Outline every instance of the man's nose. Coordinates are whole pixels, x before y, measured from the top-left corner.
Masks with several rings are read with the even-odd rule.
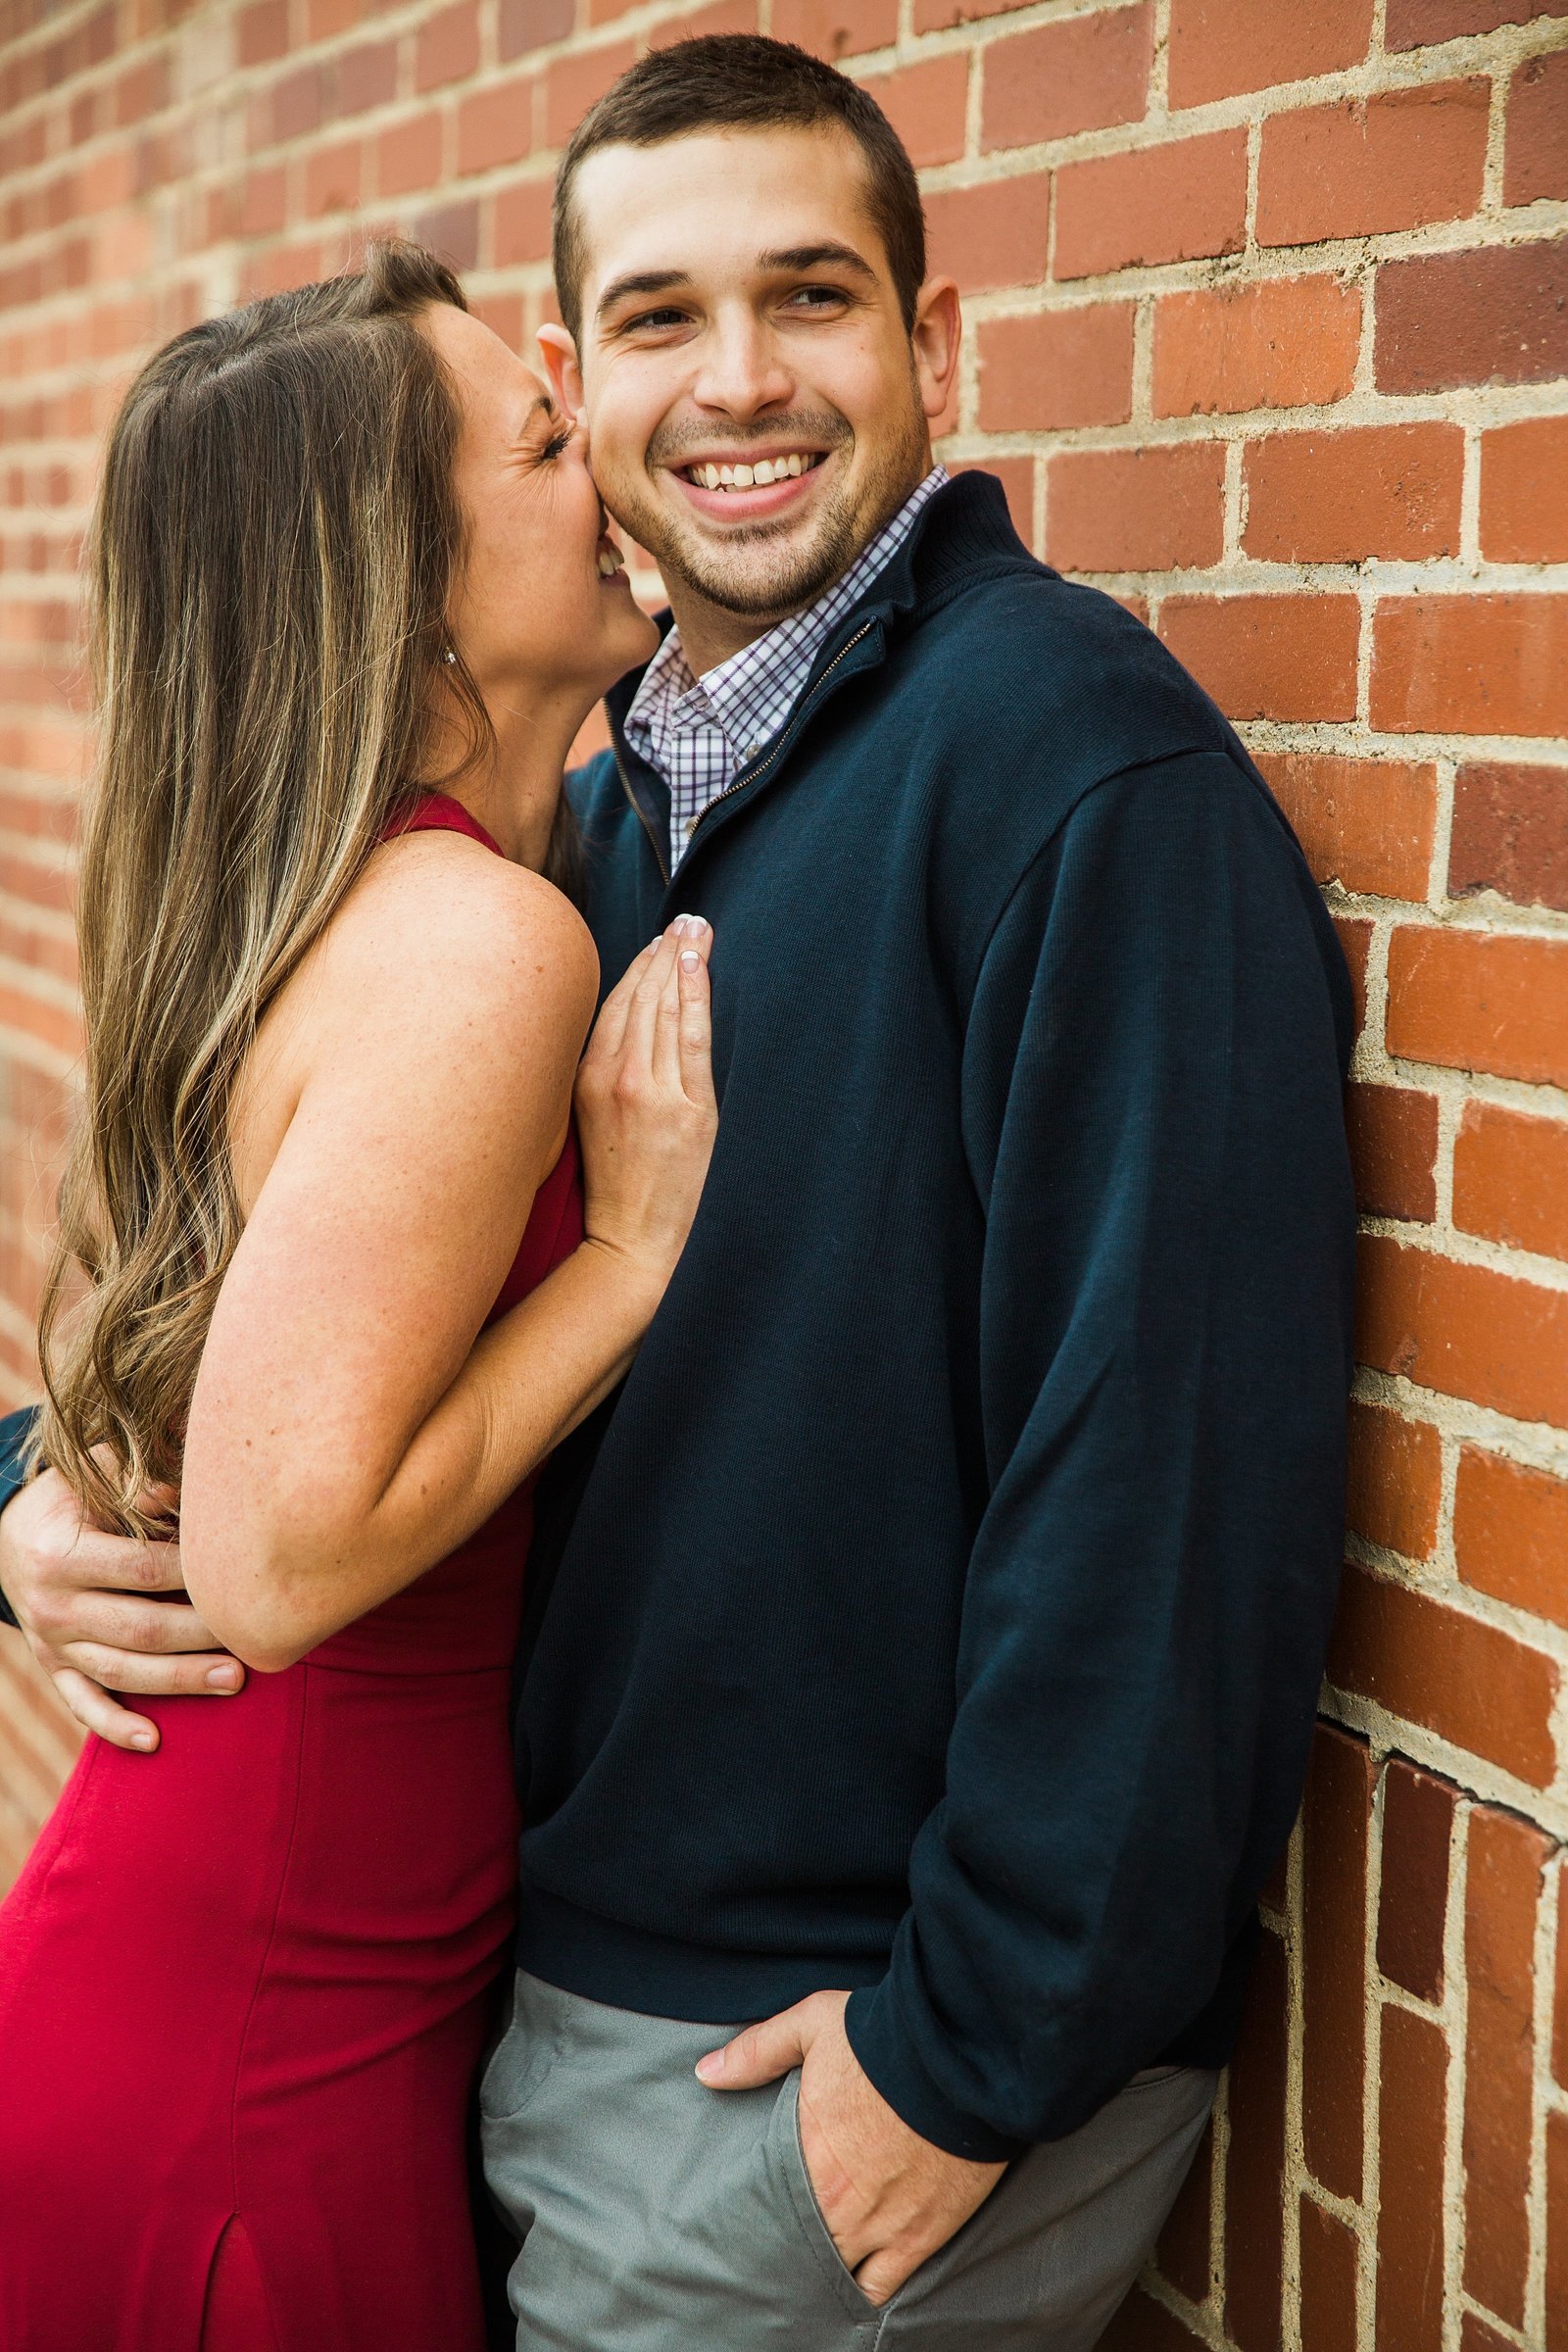
[[[692,394],[700,405],[743,420],[791,399],[795,388],[793,372],[785,364],[777,343],[765,323],[749,312],[715,319],[707,339]]]

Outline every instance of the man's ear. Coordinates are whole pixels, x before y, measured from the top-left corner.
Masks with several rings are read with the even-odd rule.
[[[911,335],[924,414],[933,422],[947,411],[956,375],[961,336],[961,318],[957,286],[952,277],[927,278],[919,292]]]
[[[564,326],[548,322],[538,329],[537,338],[546,371],[557,400],[563,409],[574,418],[580,416],[585,406],[581,372],[573,338]]]

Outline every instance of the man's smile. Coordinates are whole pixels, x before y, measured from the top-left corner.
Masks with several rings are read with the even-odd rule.
[[[815,489],[829,452],[790,445],[759,455],[756,450],[717,450],[666,469],[690,505],[704,515],[729,522],[766,518],[806,504]]]

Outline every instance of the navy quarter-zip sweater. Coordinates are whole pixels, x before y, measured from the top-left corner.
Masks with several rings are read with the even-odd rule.
[[[822,1986],[853,1987],[847,2030],[869,2078],[912,2127],[951,2152],[992,2160],[1074,2129],[1145,2065],[1226,2056],[1252,1943],[1255,1898],[1286,1839],[1299,1796],[1341,1560],[1353,1211],[1341,1106],[1351,998],[1334,932],[1293,837],[1230,726],[1152,636],[1104,595],[1065,583],[1022,549],[993,479],[969,473],[938,492],[904,548],[823,648],[796,714],[704,817],[670,887],[665,788],[618,732],[635,676],[611,699],[617,743],[574,781],[589,856],[589,913],[609,982],[677,911],[712,920],[717,1148],[689,1247],[623,1390],[559,1455],[542,1497],[515,1707],[523,1863],[518,1965],[597,2002],[715,2024],[761,2017]]]
[[[624,1388],[559,1454],[543,1488],[517,1685],[516,1750],[523,1807],[519,1965],[598,2002],[715,2024],[754,2019],[824,1986],[852,1987],[849,2035],[870,2078],[912,2127],[954,2153],[995,2159],[1074,2129],[1144,2065],[1225,2058],[1251,1946],[1254,1903],[1297,1809],[1340,1563],[1353,1212],[1340,1103],[1352,1016],[1345,968],[1319,897],[1286,825],[1226,721],[1152,636],[1106,597],[1064,583],[1021,548],[993,480],[969,473],[936,495],[912,536],[825,646],[798,712],[705,817],[669,889],[663,787],[619,745],[575,782],[590,854],[590,912],[608,981],[678,910],[712,919],[718,1142],[690,1245]]]

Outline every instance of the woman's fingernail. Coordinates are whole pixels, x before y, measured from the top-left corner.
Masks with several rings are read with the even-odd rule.
[[[688,971],[695,971],[700,968],[702,960],[701,956],[694,950],[688,949],[681,952],[679,961],[682,968]]]
[[[151,1752],[155,1745],[155,1740],[151,1733],[143,1731],[133,1735],[132,1743],[135,1748],[143,1752]]]
[[[238,1670],[232,1665],[219,1665],[209,1670],[205,1678],[208,1687],[214,1690],[232,1690],[238,1687]]]

